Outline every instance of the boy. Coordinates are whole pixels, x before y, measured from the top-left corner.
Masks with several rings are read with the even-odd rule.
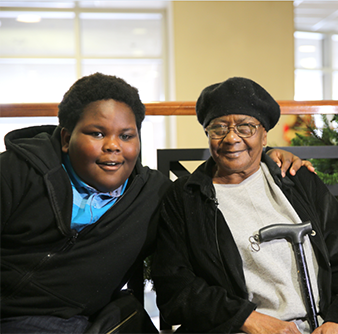
[[[45,126],[22,129],[11,132],[5,138],[7,149],[1,156],[1,232],[2,278],[1,333],[81,333],[85,332],[94,333],[117,329],[120,333],[141,332],[151,333],[157,331],[142,307],[130,293],[121,294],[120,291],[146,256],[153,250],[158,218],[158,207],[162,196],[171,182],[159,172],[142,166],[138,159],[140,151],[140,127],[145,115],[145,108],[139,98],[138,91],[121,79],[97,73],[78,80],[65,95],[59,106],[59,126]],[[109,323],[103,324],[108,313]]]
[[[113,300],[135,270],[150,252],[155,239],[158,203],[170,182],[164,175],[141,165],[138,159],[140,151],[140,127],[145,114],[145,108],[139,98],[137,90],[120,79],[98,73],[78,80],[65,95],[59,107],[59,127],[43,126],[14,131],[6,137],[7,151],[1,155],[2,231],[2,316],[2,332],[21,332],[29,333],[30,327],[35,327],[36,316],[44,316],[36,326],[60,333],[62,326],[66,326],[64,333],[82,332],[94,315]],[[148,328],[144,323],[138,330],[156,331],[149,320]]]

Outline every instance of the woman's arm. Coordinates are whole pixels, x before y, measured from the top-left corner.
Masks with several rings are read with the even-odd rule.
[[[291,322],[283,321],[273,317],[272,317],[255,311],[254,310],[246,320],[241,328],[245,333],[256,334],[301,334],[297,327],[295,323]]]

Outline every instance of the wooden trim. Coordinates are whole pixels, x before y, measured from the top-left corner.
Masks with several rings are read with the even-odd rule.
[[[338,114],[338,100],[322,100],[320,101],[276,101],[280,104],[282,114],[293,114],[297,115],[314,114]]]
[[[338,100],[322,100],[320,101],[277,101],[281,108],[281,114],[284,115],[327,114],[338,114]],[[19,103],[17,104],[0,104],[0,117],[34,117],[57,116],[58,108],[58,103]],[[195,115],[195,102],[174,101],[172,102],[159,102],[145,103],[146,109],[146,115]]]
[[[196,115],[195,110],[195,102],[188,102],[173,101],[169,102],[161,102],[145,103],[146,109],[146,114],[149,115]]]
[[[19,103],[17,104],[0,104],[0,117],[40,117],[57,116],[58,108],[58,103]]]

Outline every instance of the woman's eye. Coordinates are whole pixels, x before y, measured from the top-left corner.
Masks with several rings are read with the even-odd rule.
[[[237,125],[237,130],[242,134],[243,134],[247,135],[252,134],[253,128],[254,127],[250,124],[241,124]]]
[[[225,132],[227,129],[227,127],[223,126],[217,126],[213,128],[214,132],[221,133]]]

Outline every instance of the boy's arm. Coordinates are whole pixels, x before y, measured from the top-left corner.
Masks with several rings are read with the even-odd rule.
[[[2,232],[4,226],[6,223],[9,216],[9,212],[11,211],[11,193],[10,188],[8,184],[6,175],[7,168],[4,163],[3,154],[0,155],[1,174],[1,178],[0,183],[1,181],[0,192],[0,203],[1,225],[1,230]]]
[[[286,171],[290,168],[290,174],[294,176],[301,166],[305,166],[307,167],[309,171],[314,172],[315,170],[310,161],[304,160],[302,160],[297,156],[292,153],[285,150],[277,149],[279,148],[272,149],[269,147],[267,147],[266,152],[267,156],[268,154],[272,160],[281,168],[281,172],[283,177],[286,175]]]

